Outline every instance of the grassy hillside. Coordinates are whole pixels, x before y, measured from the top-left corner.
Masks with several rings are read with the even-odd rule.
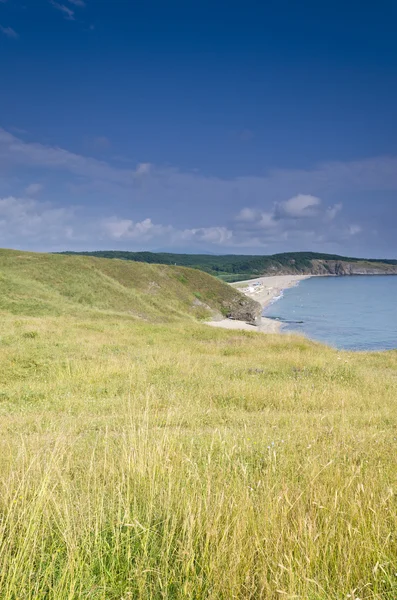
[[[75,313],[82,314],[91,308],[131,315],[137,319],[165,322],[188,317],[209,318],[214,313],[239,316],[239,312],[255,312],[256,304],[230,287],[200,271],[186,268],[144,264],[119,260],[113,261],[89,257],[56,255],[0,250],[0,279],[1,285],[0,308],[16,314],[40,315],[45,314],[57,315]]]
[[[186,266],[202,270],[229,282],[233,282],[257,277],[262,275],[319,273],[324,274],[347,274],[353,270],[368,272],[372,270],[381,272],[397,274],[397,260],[381,260],[352,258],[335,255],[307,252],[284,253],[267,256],[232,255],[216,256],[210,255],[115,251],[97,251],[95,252],[83,252],[78,254],[109,258],[115,258],[140,262]],[[338,269],[339,264],[342,268]]]
[[[172,300],[175,312],[170,317],[147,287],[162,274],[181,295],[187,284],[172,278],[168,269],[83,258],[2,252],[1,256],[0,363],[0,600],[222,600],[337,599],[394,600],[397,596],[397,451],[397,353],[342,353],[296,336],[267,335],[210,328],[192,318],[190,299]],[[129,312],[133,292],[141,302],[139,312]],[[134,289],[130,284],[125,269],[135,274]]]

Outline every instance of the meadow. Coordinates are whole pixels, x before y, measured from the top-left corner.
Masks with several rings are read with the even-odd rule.
[[[74,265],[78,282],[79,270],[85,258],[55,257],[51,273],[45,257],[36,259],[44,270],[14,266],[34,255],[0,255],[1,305],[0,344],[0,598],[5,600],[290,599],[315,600],[338,599],[397,599],[397,353],[342,353],[297,336],[260,334],[213,329],[200,323],[195,315],[182,311],[181,298],[165,298],[161,311],[178,305],[168,322],[159,316],[160,305],[150,304],[151,319],[122,310],[121,287],[112,311],[108,279],[104,279],[109,298],[96,287],[87,303],[85,287],[87,274],[80,277],[80,295],[64,283],[66,265]],[[153,270],[147,283],[153,289]]]

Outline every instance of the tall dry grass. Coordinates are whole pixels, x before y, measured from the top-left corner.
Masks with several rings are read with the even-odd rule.
[[[397,515],[396,511],[397,435],[397,353],[358,354],[338,352],[300,338],[222,331],[188,323],[163,326],[134,323],[122,318],[19,317],[3,313],[0,335],[0,598],[8,600],[235,599],[397,599]]]

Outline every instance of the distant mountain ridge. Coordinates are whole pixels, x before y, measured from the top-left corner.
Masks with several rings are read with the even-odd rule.
[[[173,265],[196,268],[229,282],[253,278],[265,275],[292,274],[335,275],[339,276],[352,275],[397,275],[397,260],[385,259],[384,260],[355,258],[336,255],[310,252],[303,252],[283,253],[265,256],[257,255],[229,255],[185,254],[169,253],[115,251],[94,251],[92,252],[66,252],[62,254],[74,254],[104,258],[117,259],[155,264]]]

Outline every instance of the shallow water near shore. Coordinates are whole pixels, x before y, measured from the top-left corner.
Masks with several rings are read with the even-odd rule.
[[[397,276],[353,276],[349,277],[314,277],[300,282],[298,286],[285,290],[281,297],[264,310],[263,316],[279,320],[283,323],[283,330],[300,332],[312,339],[317,340],[341,349],[358,350],[384,350],[397,348]]]

